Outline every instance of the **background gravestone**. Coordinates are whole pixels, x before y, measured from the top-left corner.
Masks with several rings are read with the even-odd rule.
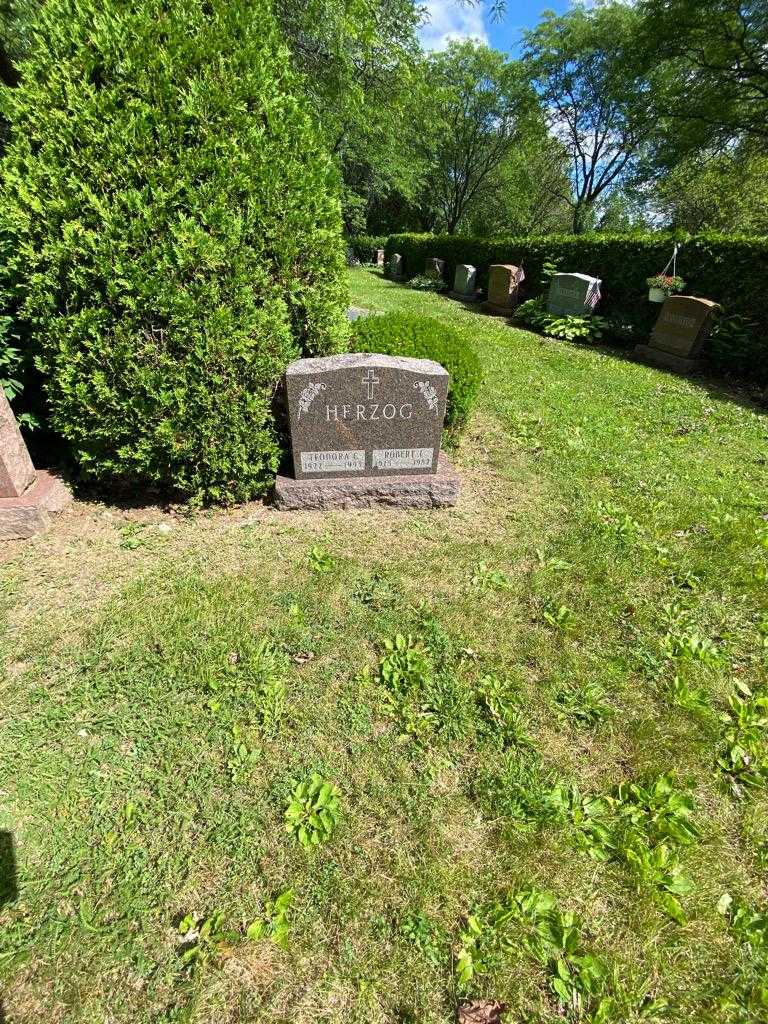
[[[549,290],[547,304],[547,311],[557,316],[581,316],[593,312],[600,300],[600,280],[583,274],[573,273],[560,273],[553,276]]]
[[[35,471],[8,400],[0,387],[0,540],[25,539],[45,530],[49,524],[49,513],[58,512],[66,506],[72,498],[69,491],[59,478],[46,471]]]
[[[279,475],[276,486],[277,505],[282,508],[366,507],[375,504],[430,506],[454,504],[458,493],[458,479],[440,449],[447,398],[448,372],[434,361],[373,354],[346,354],[322,358],[298,360],[288,366],[285,377],[294,479]]]
[[[494,315],[509,315],[518,303],[519,287],[525,276],[520,267],[510,264],[499,264],[490,266],[488,280],[487,299],[481,307],[482,311]]]
[[[389,277],[394,280],[402,280],[404,276],[403,269],[403,259],[402,255],[398,253],[394,253],[390,258],[389,267]]]
[[[445,261],[438,258],[428,258],[425,262],[425,268],[424,272],[425,276],[437,280],[444,280],[445,274]]]
[[[385,249],[376,249],[376,265],[383,268],[385,264]]]
[[[457,265],[455,273],[453,290],[449,294],[454,297],[465,300],[471,300],[475,298],[476,288],[476,268],[471,265]]]
[[[684,372],[699,369],[701,362],[698,357],[713,328],[715,314],[719,307],[714,301],[689,296],[673,295],[666,298],[652,333],[649,345],[637,345],[634,352],[643,359]]]

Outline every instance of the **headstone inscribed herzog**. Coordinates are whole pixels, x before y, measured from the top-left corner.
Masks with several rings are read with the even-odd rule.
[[[649,345],[636,346],[635,352],[642,357],[681,370],[696,369],[697,359],[711,331],[718,304],[709,300],[688,296],[675,295],[666,297],[652,334]]]
[[[553,276],[549,290],[547,305],[548,312],[557,316],[568,316],[573,315],[580,316],[590,313],[595,309],[601,298],[600,288],[601,280],[587,275],[575,273],[561,273]]]
[[[436,473],[447,400],[448,372],[434,361],[373,354],[345,354],[330,357],[298,360],[289,365],[286,372],[286,386],[295,477],[299,480],[326,478],[330,479]]]
[[[458,265],[455,272],[454,285],[451,294],[456,297],[467,298],[473,298],[476,290],[476,268],[471,265]]]
[[[505,315],[513,310],[518,302],[519,287],[524,278],[523,268],[510,264],[499,264],[490,266],[488,280],[487,299],[482,308],[485,312],[495,313]]]

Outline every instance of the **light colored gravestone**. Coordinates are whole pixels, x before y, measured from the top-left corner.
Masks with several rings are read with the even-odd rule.
[[[278,476],[276,484],[276,505],[282,509],[315,509],[369,507],[377,505],[396,507],[437,507],[455,504],[458,496],[458,478],[440,448],[447,399],[448,372],[434,361],[373,354],[347,354],[330,357],[298,360],[288,366],[285,377],[294,477]]]
[[[394,280],[401,280],[404,278],[403,265],[403,259],[402,255],[398,253],[394,253],[390,259],[389,266],[389,277]]]
[[[385,264],[385,249],[378,249],[375,251],[376,255],[376,265],[383,268]]]
[[[444,280],[445,274],[445,261],[437,258],[428,258],[425,263],[425,268],[424,273],[426,277],[437,280]]]
[[[699,359],[702,349],[711,332],[718,304],[709,300],[688,296],[674,295],[666,298],[651,336],[650,344],[636,346],[634,353],[645,360],[683,372],[695,370],[701,365]]]
[[[49,524],[49,514],[61,510],[71,499],[69,492],[61,480],[45,471],[36,472],[5,394],[0,387],[0,540],[28,538],[46,529]]]
[[[548,312],[557,316],[581,316],[593,312],[600,300],[600,279],[577,273],[561,273],[553,276],[550,286],[547,303]]]
[[[499,264],[489,267],[487,299],[482,305],[482,311],[493,315],[508,316],[518,303],[519,286],[524,278],[524,273],[520,267],[510,264]]]
[[[474,300],[476,292],[476,268],[471,265],[457,265],[455,273],[453,289],[449,294],[453,297],[467,301]]]

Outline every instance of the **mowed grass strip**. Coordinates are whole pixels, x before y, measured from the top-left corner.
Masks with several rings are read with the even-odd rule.
[[[466,483],[462,504],[451,512],[284,517],[258,514],[249,527],[221,513],[185,520],[168,538],[139,526],[105,528],[96,510],[60,527],[68,539],[20,547],[4,566],[0,828],[14,839],[19,894],[0,906],[0,987],[7,1021],[450,1021],[461,997],[497,999],[509,1005],[508,1021],[551,1020],[758,1020],[764,950],[738,906],[763,913],[768,842],[761,693],[766,684],[768,516],[765,416],[737,395],[631,363],[612,352],[544,341],[437,296],[413,292],[364,270],[352,272],[355,304],[374,309],[413,309],[451,320],[478,347],[487,375],[478,410],[454,456]],[[317,825],[321,841],[303,846],[285,813],[314,776],[335,786],[339,805]],[[47,599],[52,564],[76,584],[69,605]],[[119,563],[118,585],[103,586],[110,549]]]

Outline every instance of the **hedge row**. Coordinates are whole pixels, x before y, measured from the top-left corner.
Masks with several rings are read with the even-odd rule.
[[[666,268],[675,240],[683,244],[678,257],[678,272],[687,282],[685,293],[718,301],[727,316],[743,317],[752,322],[741,341],[711,346],[711,359],[720,371],[735,373],[761,384],[768,383],[768,238],[738,237],[712,234],[692,236],[659,233],[655,235],[515,237],[483,238],[413,234],[390,235],[386,247],[387,261],[395,251],[403,256],[405,276],[409,278],[423,272],[425,260],[430,256],[446,260],[448,280],[452,282],[456,266],[464,262],[477,266],[479,287],[486,288],[489,265],[510,261],[525,268],[524,297],[532,298],[546,290],[544,263],[554,263],[560,271],[587,273],[602,280],[601,314],[630,321],[641,341],[650,332],[659,308],[647,301],[646,279]]]
[[[385,248],[387,242],[388,236],[384,235],[359,235],[352,237],[346,237],[345,241],[348,249],[354,257],[362,263],[371,263],[375,262],[376,250]]]

